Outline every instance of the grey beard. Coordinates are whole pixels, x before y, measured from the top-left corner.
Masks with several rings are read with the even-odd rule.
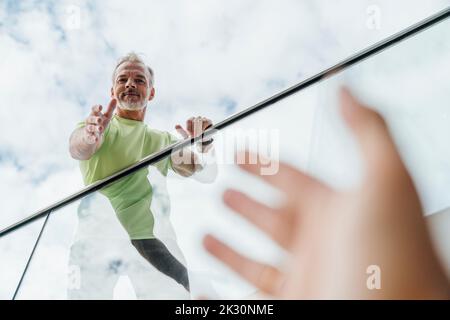
[[[139,102],[135,103],[130,103],[118,100],[118,104],[121,109],[132,111],[140,110],[144,109],[147,105],[147,103],[146,102],[140,103]]]

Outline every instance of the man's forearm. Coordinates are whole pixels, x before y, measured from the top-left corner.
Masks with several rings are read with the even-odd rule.
[[[72,134],[69,141],[69,146],[70,144],[69,150],[72,157],[77,160],[86,160],[90,159],[97,149],[99,145],[100,141],[96,143],[92,144],[88,144],[84,139],[84,128],[77,128]]]

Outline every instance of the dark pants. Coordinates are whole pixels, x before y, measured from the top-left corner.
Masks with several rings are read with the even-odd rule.
[[[175,258],[161,241],[157,239],[143,239],[141,240],[132,240],[131,242],[140,254],[158,270],[164,274],[170,277],[183,286],[188,291],[190,292],[188,275],[186,267]]]

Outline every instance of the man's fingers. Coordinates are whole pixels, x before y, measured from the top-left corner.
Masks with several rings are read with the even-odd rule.
[[[92,125],[87,125],[86,127],[86,131],[89,133],[95,133],[96,131],[96,126]]]
[[[195,137],[201,135],[201,134],[208,126],[212,125],[212,121],[204,117],[199,116],[197,117],[193,117],[189,118],[186,122],[186,128],[190,135]]]
[[[106,112],[105,111],[104,116],[108,119],[110,119],[112,116],[117,104],[117,100],[116,99],[112,99],[108,105]]]
[[[194,137],[200,136],[203,131],[203,121],[202,117],[196,117],[193,122],[193,125]]]
[[[177,131],[184,139],[189,138],[189,134],[186,130],[185,131],[181,125],[176,125],[175,128]]]
[[[223,262],[240,275],[261,290],[266,293],[273,295],[279,292],[279,290],[283,282],[284,277],[279,270],[271,266],[260,263],[247,258],[240,254],[212,236],[207,234],[203,241],[204,247],[213,255]]]
[[[193,117],[189,118],[186,122],[186,128],[189,133],[190,136],[194,136],[193,126],[193,122],[195,118]]]
[[[86,126],[86,131],[89,133],[102,133],[103,131],[103,126],[99,125],[91,125],[91,124]]]
[[[85,126],[85,139],[86,143],[91,144],[95,144],[98,140],[102,132],[103,128],[102,126],[89,124]]]
[[[205,117],[202,117],[202,131],[206,130],[208,127],[212,126],[212,121],[209,119]]]
[[[94,105],[92,108],[92,115],[99,116],[100,113],[102,109],[102,106],[100,105]]]
[[[332,191],[328,187],[314,178],[285,163],[279,163],[277,173],[273,175],[262,175],[263,163],[267,164],[269,161],[260,155],[246,151],[237,152],[236,161],[242,169],[250,173],[259,177],[268,183],[281,190],[290,198],[298,199],[300,195],[301,198],[303,195],[302,202],[309,202],[316,201],[316,197],[323,196],[325,192]]]
[[[90,124],[94,125],[98,125],[101,124],[103,120],[102,119],[101,117],[97,116],[89,116],[86,121],[87,126],[88,125]]]
[[[87,132],[84,138],[85,142],[88,144],[95,144],[98,140],[98,139],[97,135],[96,135],[92,133]]]
[[[343,88],[340,93],[341,109],[343,115],[348,125],[353,132],[360,147],[363,155],[368,165],[368,174],[373,178],[379,178],[383,179],[393,171],[398,171],[403,166],[399,155],[397,151],[386,124],[382,117],[376,112],[363,105],[356,99],[352,95],[349,90]]]
[[[246,195],[238,191],[229,189],[224,193],[223,198],[226,205],[243,216],[265,232],[283,247],[288,248],[291,242],[294,224],[293,221],[295,218],[291,211],[287,212],[286,211],[280,212],[280,211],[265,205],[252,199]]]

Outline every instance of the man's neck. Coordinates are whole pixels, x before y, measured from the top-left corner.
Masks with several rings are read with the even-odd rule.
[[[145,117],[146,109],[146,107],[142,109],[138,110],[128,110],[122,109],[119,107],[116,108],[116,113],[119,117],[123,118],[128,119],[139,121],[143,121]]]

